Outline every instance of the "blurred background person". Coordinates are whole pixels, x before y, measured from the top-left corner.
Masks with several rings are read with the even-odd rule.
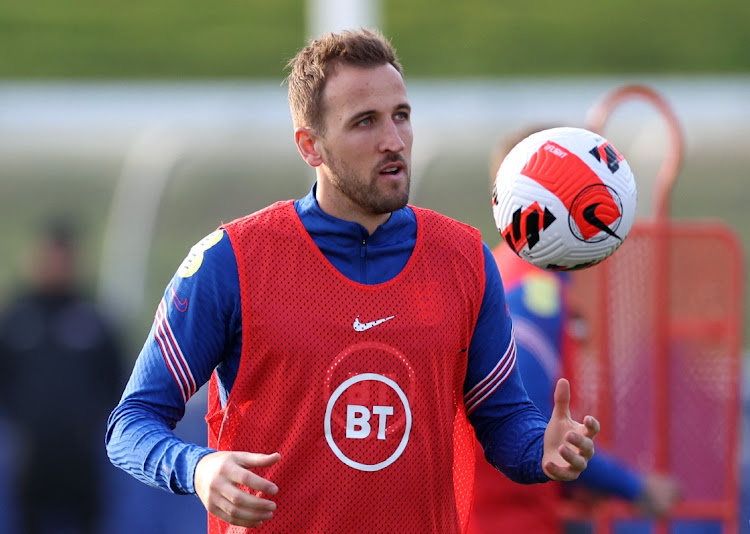
[[[475,446],[477,457],[474,504],[469,529],[470,534],[495,534],[499,532],[527,532],[537,534],[560,534],[584,527],[565,526],[564,513],[565,498],[588,499],[615,497],[634,503],[646,516],[657,517],[665,515],[679,502],[681,493],[678,482],[664,474],[639,472],[598,447],[586,470],[574,484],[552,482],[531,487],[512,483],[484,460],[481,446]],[[521,259],[504,241],[492,251],[501,274],[512,319],[517,347],[517,364],[529,396],[545,416],[550,417],[555,382],[561,376],[564,360],[574,354],[577,336],[585,335],[586,329],[567,299],[568,275],[564,273],[545,271]],[[490,160],[490,175],[493,182],[497,171],[505,156],[516,144],[529,135],[547,127],[535,127],[513,134],[500,144]]]
[[[120,387],[120,354],[119,337],[106,317],[87,297],[79,279],[78,238],[75,225],[71,218],[62,217],[46,222],[31,243],[27,284],[20,284],[0,318],[0,409],[13,434],[14,452],[13,495],[18,507],[15,516],[23,534],[88,534],[96,531],[102,496],[102,468],[106,465],[101,443],[108,410],[114,403]]]
[[[17,532],[16,525],[16,512],[13,499],[12,479],[14,451],[14,435],[5,417],[0,412],[0,532],[5,533],[13,533]]]

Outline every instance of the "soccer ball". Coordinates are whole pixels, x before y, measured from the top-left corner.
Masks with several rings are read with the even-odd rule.
[[[636,182],[628,163],[612,144],[598,134],[580,128],[560,127],[539,131],[522,140],[509,152],[498,169],[493,187],[492,204],[496,227],[508,245],[522,258],[534,265],[547,270],[558,271],[581,269],[595,265],[607,258],[623,243],[634,221],[637,198]]]

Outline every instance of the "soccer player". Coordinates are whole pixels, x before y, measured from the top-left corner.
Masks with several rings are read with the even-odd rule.
[[[390,43],[377,32],[362,30],[327,35],[309,43],[290,61],[289,94],[296,146],[303,160],[315,169],[317,179],[308,195],[295,201],[283,201],[221,227],[194,246],[165,291],[150,332],[121,400],[110,416],[106,440],[110,460],[144,482],[177,493],[197,494],[209,513],[209,533],[242,531],[229,526],[258,527],[261,532],[336,532],[465,533],[472,497],[474,428],[491,461],[510,478],[526,483],[576,479],[592,457],[599,422],[591,415],[576,423],[569,415],[570,384],[562,378],[557,384],[552,417],[544,418],[526,395],[516,365],[516,349],[499,273],[491,253],[475,229],[430,211],[408,205],[412,140],[411,112],[400,64]],[[209,384],[208,449],[181,441],[172,434],[188,400],[206,380]]]
[[[561,513],[566,488],[580,495],[581,488],[595,497],[616,497],[632,502],[646,515],[659,517],[666,514],[682,499],[679,484],[671,477],[657,473],[642,473],[599,448],[596,455],[572,487],[565,488],[559,482],[539,486],[525,486],[513,483],[483,460],[481,448],[477,448],[475,498],[469,529],[470,534],[493,534],[500,531],[517,532],[527,531],[536,534],[562,534],[564,525]],[[585,334],[585,326],[581,325],[570,302],[569,276],[565,273],[543,271],[520,258],[502,241],[493,251],[503,282],[507,302],[512,314],[517,352],[517,365],[525,388],[531,399],[544,415],[551,415],[553,390],[563,367],[564,360],[573,356],[577,337]],[[523,138],[548,127],[532,127],[511,135],[497,148],[490,161],[490,176],[492,181],[504,157]]]

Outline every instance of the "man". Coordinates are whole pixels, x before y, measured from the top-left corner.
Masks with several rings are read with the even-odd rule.
[[[527,398],[515,366],[515,348],[497,267],[477,230],[429,211],[408,205],[412,139],[411,110],[399,63],[390,44],[377,32],[362,30],[328,35],[312,42],[291,59],[288,83],[296,146],[303,159],[316,170],[317,181],[306,198],[279,203],[222,227],[193,248],[168,287],[122,399],[110,417],[107,439],[109,459],[145,482],[178,493],[196,493],[209,512],[209,532],[238,532],[229,524],[268,532],[465,532],[472,497],[474,427],[490,459],[511,478],[525,483],[575,479],[592,456],[599,423],[589,415],[579,424],[569,416],[569,383],[561,379],[555,394],[556,406],[549,423]],[[209,449],[184,443],[171,434],[188,398],[209,378]]]
[[[30,279],[9,302],[0,319],[0,413],[10,424],[1,428],[12,436],[3,436],[4,449],[11,451],[15,478],[13,485],[19,505],[15,518],[24,534],[63,532],[94,533],[100,513],[102,480],[101,469],[107,465],[101,446],[101,432],[106,422],[108,407],[114,402],[121,387],[119,372],[119,337],[107,317],[95,307],[79,286],[78,255],[78,235],[68,217],[49,221],[31,244],[32,260],[27,271]]]

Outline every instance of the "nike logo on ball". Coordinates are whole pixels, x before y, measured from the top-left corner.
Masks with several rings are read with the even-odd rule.
[[[373,321],[365,323],[361,323],[359,320],[359,315],[354,321],[353,326],[354,330],[360,332],[365,331],[383,323],[389,320],[394,318],[396,316],[391,316]]]
[[[583,211],[583,218],[590,224],[600,230],[622,241],[622,240],[609,226],[596,215],[596,209],[601,203],[595,203],[586,207]]]

